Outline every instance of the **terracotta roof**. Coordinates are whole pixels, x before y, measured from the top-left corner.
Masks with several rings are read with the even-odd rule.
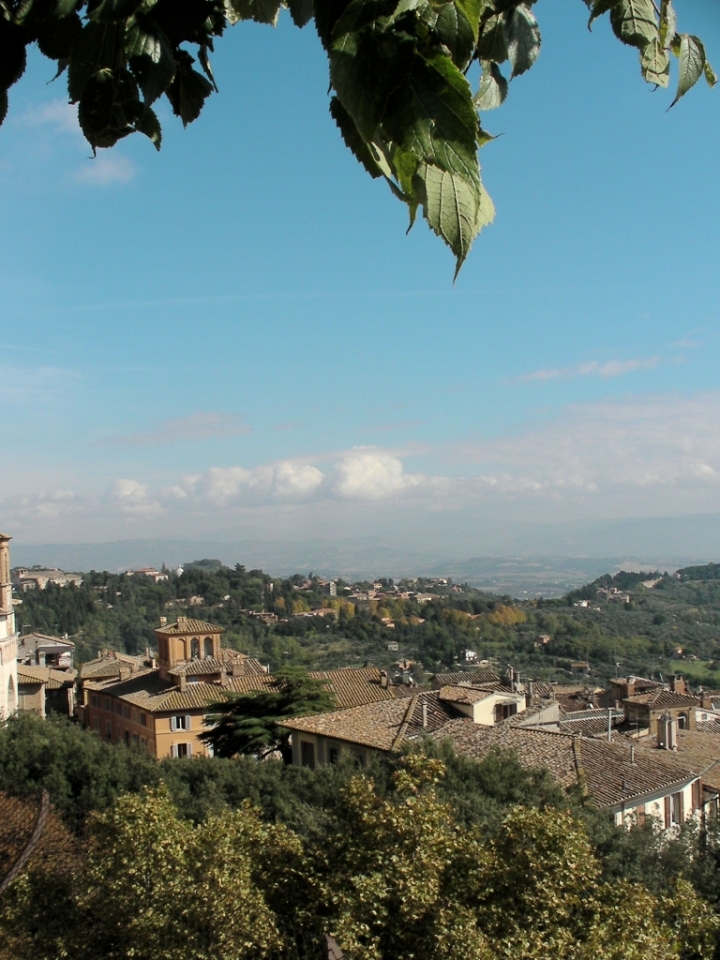
[[[467,704],[473,704],[492,696],[493,691],[475,687],[446,685],[441,688],[439,692],[439,699],[443,701]]]
[[[347,708],[369,703],[406,697],[417,692],[417,687],[388,683],[386,687],[381,684],[381,670],[375,666],[365,668],[347,668],[329,671],[316,671],[309,674],[313,678],[323,681],[329,691],[333,693],[338,707]]]
[[[555,691],[555,698],[565,712],[565,713],[580,712],[584,712],[590,709],[596,709],[599,705],[598,695],[593,689],[587,688],[581,688],[581,689],[566,693]]]
[[[653,709],[661,709],[667,707],[698,706],[699,702],[696,697],[689,695],[683,695],[660,689],[647,693],[634,695],[624,699],[623,703],[646,705]]]
[[[494,748],[511,749],[525,767],[546,768],[560,786],[567,789],[578,784],[584,786],[592,800],[600,807],[615,807],[687,782],[696,776],[691,764],[686,764],[673,756],[648,756],[646,751],[637,749],[632,763],[629,743],[609,743],[599,739],[576,737],[565,734],[504,725],[485,727],[464,719],[448,723],[432,739],[450,741],[458,753],[481,759]]]
[[[492,670],[477,670],[471,671],[437,674],[433,676],[432,680],[434,687],[450,685],[475,685],[481,683],[490,683],[499,681],[499,677]]]
[[[589,710],[581,711],[570,712],[562,716],[559,722],[559,732],[574,734],[581,734],[585,736],[601,736],[607,734],[608,724],[608,710]],[[615,729],[624,722],[624,713],[613,710],[611,717],[611,729]]]
[[[58,670],[48,667],[22,664],[18,664],[17,668],[18,682],[30,684],[43,683],[49,689],[59,689],[73,684],[78,672],[74,670]]]
[[[708,725],[717,727],[714,731],[707,732],[703,730],[677,730],[677,752],[668,754],[688,764],[701,773],[703,781],[713,789],[720,791],[720,724]],[[638,746],[651,753],[652,757],[667,755],[669,752],[659,749],[657,737],[647,737],[637,740]]]
[[[425,691],[408,698],[383,701],[313,716],[289,719],[280,724],[290,729],[311,733],[387,752],[398,748],[403,742],[437,730],[455,716],[451,708],[440,702],[438,691]]]
[[[239,671],[241,676],[250,675],[267,675],[265,668],[255,659],[235,651],[228,651],[222,650],[223,657],[219,659],[210,657],[195,659],[178,664],[168,672],[173,676],[199,676],[223,673],[231,669]]]
[[[121,668],[129,666],[137,670],[147,668],[147,657],[129,655],[114,651],[112,655],[103,655],[80,665],[79,674],[81,680],[117,676]]]
[[[223,627],[196,619],[186,618],[182,620],[178,620],[175,624],[169,624],[155,629],[156,633],[173,635],[174,634],[184,635],[192,633],[199,634],[218,633],[223,631]]]
[[[720,716],[716,719],[696,722],[696,729],[699,731],[713,733],[720,732]]]
[[[18,637],[18,649],[25,647],[30,647],[34,649],[38,646],[42,646],[50,644],[55,645],[65,646],[72,650],[75,646],[74,642],[59,637],[41,634],[42,633],[32,632]]]

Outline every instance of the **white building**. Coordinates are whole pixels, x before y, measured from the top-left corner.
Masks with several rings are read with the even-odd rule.
[[[12,588],[9,557],[9,536],[0,533],[0,720],[4,720],[16,711],[18,702],[17,657],[17,638],[12,600]]]

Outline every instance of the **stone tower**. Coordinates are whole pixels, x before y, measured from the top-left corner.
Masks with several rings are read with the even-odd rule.
[[[10,572],[9,543],[11,537],[0,533],[0,720],[6,719],[16,711],[18,706],[17,685],[17,638],[12,600],[12,588]]]

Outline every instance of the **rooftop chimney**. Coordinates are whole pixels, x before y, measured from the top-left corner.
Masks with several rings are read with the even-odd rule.
[[[635,745],[631,743],[630,750],[630,763],[633,764],[635,763]]]
[[[385,670],[380,670],[380,684],[382,688],[386,689],[388,686],[388,672]]]
[[[167,617],[165,616],[160,616],[159,621],[159,626],[162,627],[166,626],[167,622]]]
[[[427,729],[428,723],[428,709],[427,702],[423,700],[422,705],[422,727]]]

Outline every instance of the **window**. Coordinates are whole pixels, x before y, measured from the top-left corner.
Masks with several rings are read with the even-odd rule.
[[[140,725],[147,726],[147,718],[145,713],[141,712],[139,716],[140,721]]]
[[[106,735],[107,739],[112,739],[112,721],[108,720],[107,722],[106,720]]]
[[[94,719],[94,728],[99,731],[100,729],[100,718],[96,716]]]
[[[130,741],[130,731],[126,729],[124,732],[124,737],[126,745],[128,745],[129,747]]]
[[[97,695],[93,694],[91,697],[91,704],[94,708],[99,706],[99,699]]]
[[[311,769],[315,769],[315,747],[314,743],[306,741],[301,741],[301,765],[304,767],[308,767]]]
[[[200,652],[200,642],[198,638],[193,638],[191,641],[191,658],[199,658]]]
[[[171,751],[173,757],[180,758],[184,758],[191,757],[192,753],[192,745],[189,743],[180,743],[172,746]]]
[[[114,707],[115,711],[118,715],[120,715],[122,711],[122,706],[120,702],[119,701],[115,701]]]
[[[130,709],[128,705],[124,704],[122,706],[122,716],[129,719],[130,715]]]
[[[104,708],[107,712],[112,710],[112,703],[109,697],[105,697],[104,700]]]
[[[204,640],[204,657],[213,657],[213,642],[211,637],[205,637]]]
[[[172,731],[181,730],[190,730],[191,726],[191,719],[189,715],[183,716],[175,716],[170,718],[170,727]]]
[[[339,760],[339,748],[335,747],[330,747],[328,753],[329,764],[337,764]]]
[[[684,819],[684,800],[682,790],[669,796],[666,796],[664,804],[665,808],[665,826],[667,830],[674,825],[681,824]]]

